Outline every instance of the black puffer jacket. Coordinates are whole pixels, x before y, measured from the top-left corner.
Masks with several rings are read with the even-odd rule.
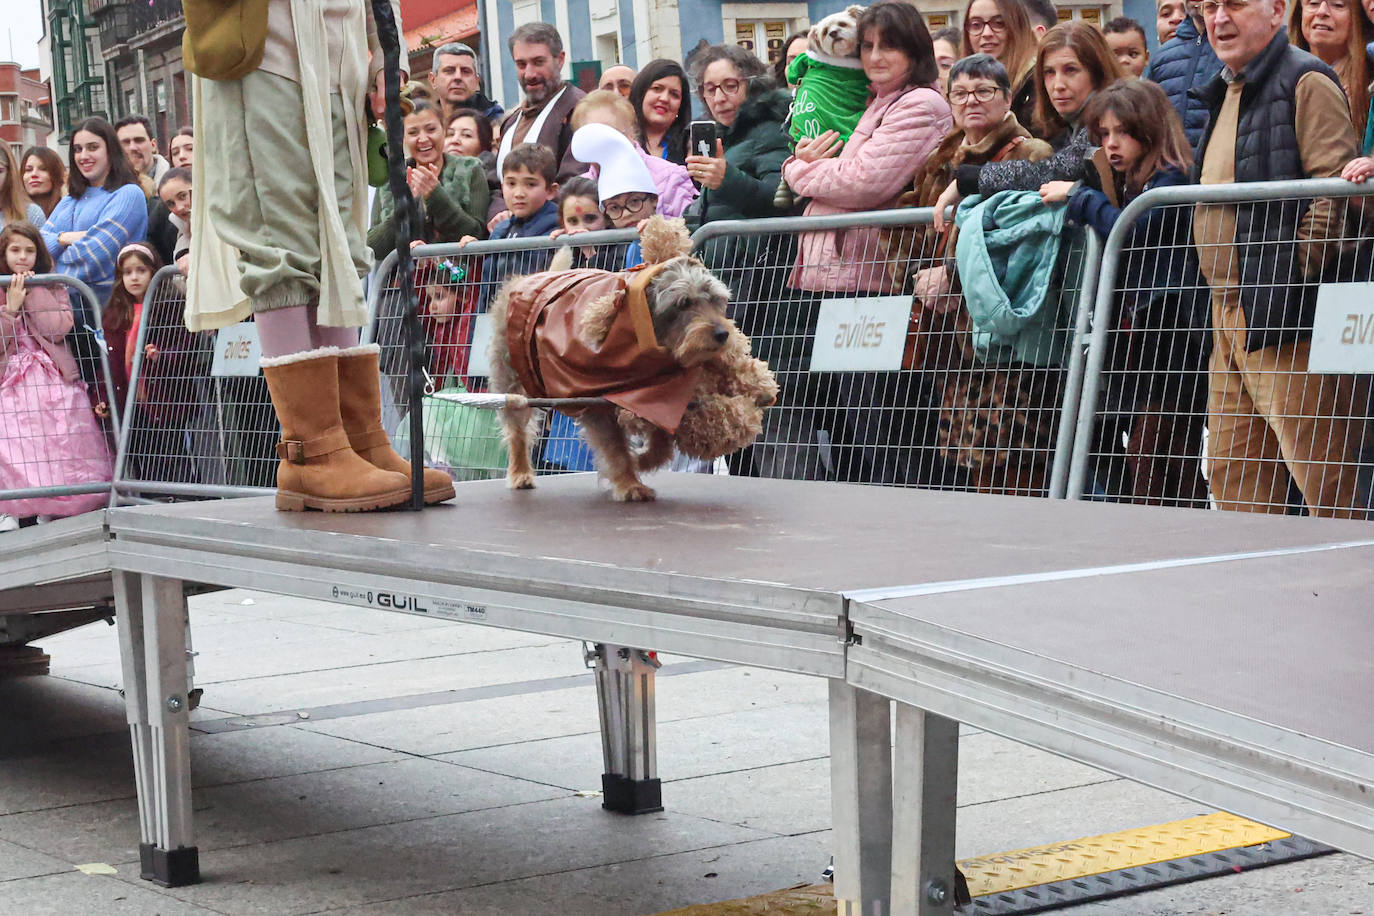
[[[1211,46],[1205,33],[1200,33],[1191,17],[1185,17],[1174,36],[1160,48],[1152,58],[1143,77],[1160,85],[1182,120],[1186,137],[1191,147],[1196,148],[1208,123],[1208,111],[1205,103],[1189,94],[1192,89],[1204,87],[1217,77],[1222,66]]]

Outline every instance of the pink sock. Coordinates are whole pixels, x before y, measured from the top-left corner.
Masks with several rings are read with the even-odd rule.
[[[320,346],[312,341],[311,326],[306,305],[258,312],[254,316],[254,322],[257,328],[264,357],[275,358],[312,350]]]

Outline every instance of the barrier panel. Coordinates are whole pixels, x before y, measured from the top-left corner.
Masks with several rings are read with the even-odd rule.
[[[119,417],[111,375],[99,328],[100,306],[90,288],[80,281],[58,274],[28,277],[14,315],[8,306],[13,278],[0,275],[0,532],[100,508],[109,503]]]
[[[970,321],[958,295],[957,271],[928,244],[930,209],[707,224],[694,235],[694,250],[732,290],[731,314],[777,374],[783,394],[765,416],[765,429],[757,444],[729,459],[730,473],[1043,495],[1062,492],[1076,412],[1078,370],[1087,318],[1078,291],[1095,289],[1097,240],[1069,235],[1050,265],[1054,293],[1031,320],[993,316],[981,324]],[[542,269],[567,238],[422,246],[415,250],[432,390],[486,390],[487,306],[500,283],[511,275]],[[502,476],[505,464],[496,417],[429,397],[424,421],[428,460],[461,478]],[[381,268],[371,338],[380,344],[391,398],[383,413],[398,448],[404,450],[406,355],[401,308],[388,257]],[[540,472],[592,469],[591,457],[568,418],[554,412],[536,455]],[[575,264],[618,268],[632,231],[577,235]],[[837,278],[819,279],[796,270],[799,251],[834,238],[851,240]],[[946,272],[950,292],[913,311],[912,286],[922,271]],[[679,461],[678,469],[708,470]]]
[[[1107,241],[1096,298],[1068,490],[1071,498],[1096,498],[1142,503],[1365,518],[1374,476],[1374,282],[1374,188],[1332,179],[1157,189],[1142,195],[1125,208]],[[1236,245],[1237,228],[1253,240]]]
[[[1027,495],[1049,495],[1066,476],[1074,415],[1064,394],[1080,357],[1079,291],[1096,281],[1096,241],[1067,231],[1043,264],[1050,292],[1042,301],[996,303],[1000,289],[988,275],[975,278],[973,299],[963,296],[952,243],[943,243],[930,227],[930,208],[828,216],[710,223],[693,236],[699,255],[733,290],[732,314],[779,377],[780,401],[765,414],[765,432],[752,447],[731,458],[731,472],[755,476],[829,480]]]
[[[504,477],[506,459],[496,412],[458,405],[432,395],[458,391],[477,392],[487,391],[487,345],[492,331],[485,315],[493,296],[506,278],[547,269],[555,251],[571,244],[566,237],[474,242],[462,247],[452,243],[418,246],[414,251],[418,300],[427,346],[427,389],[423,418],[426,461],[460,480]],[[406,393],[409,363],[405,337],[403,301],[395,280],[395,256],[389,254],[374,273],[372,321],[366,339],[380,345],[383,380],[383,421],[398,451],[408,455],[409,427]],[[591,452],[579,435],[576,422],[554,411],[544,414],[543,431],[534,454],[539,473],[593,470]],[[612,230],[579,235],[573,249],[573,266],[623,267],[628,244],[638,238],[634,230]]]
[[[198,498],[258,495],[275,486],[276,453],[279,428],[259,366],[260,351],[252,321],[217,331],[189,332],[184,325],[185,284],[175,266],[160,269],[150,285],[133,345],[125,354],[128,382],[124,389],[125,418],[116,468],[115,489],[119,497],[173,496]]]

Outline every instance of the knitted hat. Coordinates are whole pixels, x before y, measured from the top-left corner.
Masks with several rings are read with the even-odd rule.
[[[659,192],[647,167],[629,139],[610,126],[598,123],[591,123],[583,126],[574,133],[571,143],[573,157],[584,163],[595,163],[598,167],[598,191],[600,202],[621,194],[635,192],[657,195]]]

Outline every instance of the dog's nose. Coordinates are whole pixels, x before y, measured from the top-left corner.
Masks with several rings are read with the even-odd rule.
[[[729,330],[723,327],[718,327],[713,334],[713,338],[717,344],[724,345],[727,341],[729,337]]]

